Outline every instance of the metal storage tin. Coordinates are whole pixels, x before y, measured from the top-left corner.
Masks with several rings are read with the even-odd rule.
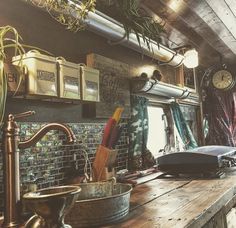
[[[82,65],[80,67],[81,80],[82,88],[82,100],[87,101],[93,101],[97,102],[100,101],[99,92],[99,70]]]
[[[121,219],[127,215],[129,211],[129,207],[130,193],[132,189],[131,185],[125,184],[119,184],[121,183],[114,184],[111,182],[96,182],[90,183],[79,184],[82,190],[80,195],[74,206],[66,217],[66,223],[70,224],[73,227],[90,227],[103,225],[111,223],[117,221]]]
[[[38,51],[33,50],[28,52],[22,56],[22,62],[23,66],[26,66],[28,71],[27,84],[27,94],[34,95],[36,95],[57,96],[57,75],[56,58],[39,53]],[[12,58],[12,62],[14,65],[18,65],[21,58],[21,56],[16,56]]]
[[[62,98],[79,99],[81,98],[80,93],[81,88],[80,87],[80,78],[79,65],[71,62],[66,61],[64,58],[58,57],[57,59],[58,65],[59,87],[59,96]]]
[[[6,74],[7,78],[8,85],[7,90],[8,94],[20,95],[25,94],[25,76],[23,72],[21,74],[21,69],[20,67],[15,65],[9,64],[4,63],[4,73]]]

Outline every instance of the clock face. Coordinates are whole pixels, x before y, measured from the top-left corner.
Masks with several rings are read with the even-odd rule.
[[[212,83],[215,88],[224,90],[232,88],[232,87],[235,83],[234,77],[232,75],[229,71],[223,70],[219,70],[221,71],[217,71],[212,77]]]

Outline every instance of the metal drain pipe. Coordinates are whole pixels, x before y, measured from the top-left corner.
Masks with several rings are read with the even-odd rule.
[[[125,38],[125,31],[122,24],[113,19],[106,15],[98,11],[93,12],[88,12],[88,15],[84,22],[86,29],[103,37],[107,39],[111,42],[115,42],[119,41],[118,43],[129,48],[152,58],[160,61],[169,65],[176,67],[182,64],[185,56],[179,54],[175,51],[168,48],[161,44],[158,45],[153,41],[150,42],[150,50],[144,41],[140,37],[140,45],[138,42],[135,33],[130,33],[129,38]],[[44,5],[45,0],[31,0],[37,4]],[[76,17],[76,12],[72,8],[70,12],[72,16]],[[30,1],[22,0],[26,3]],[[78,8],[81,6],[77,3]],[[39,8],[46,10],[45,8]]]
[[[177,98],[182,99],[186,98],[190,95],[190,91],[188,89],[169,84],[162,82],[156,80],[150,79],[146,81],[134,78],[131,82],[131,84],[132,92],[135,93],[144,95],[144,96],[148,94],[155,95],[162,97],[173,98]]]

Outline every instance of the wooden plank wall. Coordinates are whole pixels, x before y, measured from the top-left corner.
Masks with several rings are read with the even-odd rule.
[[[116,60],[113,60],[100,55],[94,54],[88,54],[87,57],[87,66],[95,68],[100,71],[99,82],[100,80],[100,102],[87,104],[84,104],[84,112],[85,116],[89,116],[99,118],[112,116],[113,113],[116,107],[120,106],[124,107],[124,111],[122,117],[130,117],[130,92],[129,79],[131,75],[129,65]],[[93,108],[93,112],[91,111]]]

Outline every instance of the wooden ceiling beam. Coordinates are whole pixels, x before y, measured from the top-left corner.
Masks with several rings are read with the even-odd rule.
[[[184,45],[189,42],[189,38],[185,36],[185,35],[175,28],[171,26],[168,22],[165,21],[156,14],[149,8],[146,5],[142,4],[141,3],[141,8],[145,10],[148,14],[149,15],[157,21],[161,23],[165,23],[165,32],[162,36],[163,39],[162,40],[163,44],[171,49],[174,49]]]
[[[205,1],[201,0],[173,0],[171,1],[164,1],[168,4],[167,2],[171,3],[176,2],[181,3],[183,10],[176,13],[181,17],[182,21],[183,20],[210,45],[226,59],[230,61],[235,61],[236,56],[232,49],[234,47],[228,44],[232,44],[232,37],[229,32],[216,15],[212,9]]]
[[[193,44],[198,47],[198,50],[205,63],[205,59],[210,58],[209,63],[214,62],[219,60],[219,55],[222,54],[223,58],[227,59],[230,61],[235,61],[236,56],[220,37],[219,39],[217,32],[213,30],[208,24],[214,22],[213,19],[215,20],[219,19],[214,15],[214,13],[205,1],[199,0],[143,0],[143,2],[147,7],[152,8],[154,12],[165,20],[173,27],[178,30],[191,40]]]
[[[227,5],[234,15],[236,15],[236,0],[224,0]]]
[[[236,54],[236,26],[236,20],[235,16],[227,4],[226,1],[222,0],[204,0],[211,9],[215,15],[213,15],[213,17],[211,12],[209,12],[209,18],[210,18],[214,19],[208,24],[211,28],[222,41],[231,49],[234,54]],[[206,16],[202,19],[208,20]]]

